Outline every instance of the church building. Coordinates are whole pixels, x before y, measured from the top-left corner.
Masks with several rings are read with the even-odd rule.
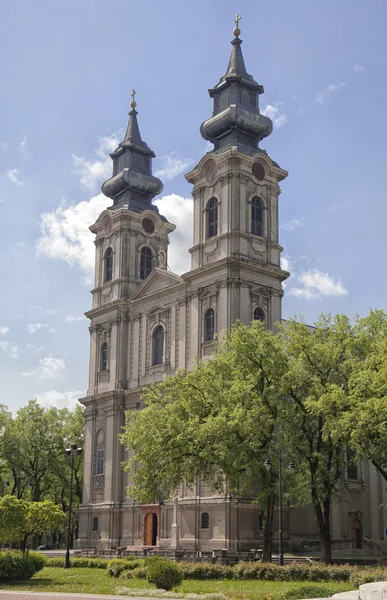
[[[233,552],[260,547],[262,542],[260,507],[246,500],[216,493],[204,481],[198,481],[193,490],[182,484],[177,501],[160,498],[156,504],[140,505],[135,498],[127,497],[128,474],[121,469],[127,453],[118,438],[125,421],[125,412],[142,408],[141,392],[144,386],[159,382],[180,368],[191,369],[198,358],[209,357],[213,351],[214,336],[232,325],[238,319],[246,324],[258,318],[270,329],[281,319],[282,283],[290,274],[281,268],[278,213],[280,184],[289,174],[259,146],[263,139],[272,133],[272,121],[260,112],[259,100],[265,89],[246,71],[237,18],[227,71],[209,92],[213,105],[212,116],[201,125],[201,135],[214,146],[185,177],[191,183],[194,208],[190,271],[180,276],[168,270],[168,243],[174,228],[151,201],[164,190],[162,182],[152,174],[153,150],[141,139],[134,93],[125,137],[112,154],[112,176],[102,185],[102,192],[113,202],[90,228],[95,235],[95,275],[91,309],[85,314],[90,320],[90,362],[87,394],[81,401],[85,408],[86,429],[83,498],[79,511],[78,549],[112,550],[125,548],[150,547],[170,548],[176,545],[171,525],[178,526],[180,548],[201,553],[223,548]],[[381,505],[387,498],[380,477],[371,465],[365,463],[348,469],[347,498],[332,510],[332,535],[334,540],[346,540],[355,548],[363,547],[366,538],[381,543],[385,524]],[[296,544],[318,539],[313,510],[293,509],[284,513],[284,539]]]

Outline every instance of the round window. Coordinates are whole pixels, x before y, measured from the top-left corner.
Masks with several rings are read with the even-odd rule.
[[[142,221],[142,226],[145,232],[149,234],[151,234],[154,232],[155,226],[155,225],[152,219],[150,218],[144,218]]]
[[[263,166],[260,162],[254,162],[252,166],[252,172],[255,177],[259,180],[261,181],[265,179],[265,170]]]

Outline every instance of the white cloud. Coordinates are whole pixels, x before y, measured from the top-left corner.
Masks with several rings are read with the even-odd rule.
[[[162,181],[166,181],[170,180],[183,173],[194,163],[193,159],[180,156],[175,150],[169,155],[164,156],[159,159],[160,166],[155,172],[155,176],[160,178]]]
[[[365,68],[363,65],[355,64],[355,65],[351,67],[351,70],[356,73],[364,74],[366,69]]]
[[[111,205],[111,200],[100,194],[87,201],[83,201],[75,205],[68,205],[63,201],[54,211],[41,214],[41,225],[42,235],[37,242],[37,255],[43,254],[53,259],[63,260],[73,267],[77,268],[82,272],[86,284],[91,284],[94,267],[95,253],[94,236],[89,230],[89,226],[94,223],[102,211]]]
[[[17,358],[18,356],[19,348],[15,345],[5,341],[1,341],[3,342],[0,342],[0,350],[4,351],[10,358]]]
[[[273,125],[275,128],[279,128],[283,126],[287,120],[287,115],[281,112],[279,108],[279,102],[275,106],[268,104],[260,113],[268,117],[273,121]]]
[[[26,136],[24,134],[20,143],[20,148],[21,146],[22,150],[26,150],[25,149],[27,142],[28,141]]]
[[[190,266],[190,255],[188,251],[192,244],[192,236],[193,202],[191,198],[185,198],[176,194],[170,194],[155,201],[155,205],[159,208],[161,214],[167,218],[170,222],[176,225],[176,230],[170,234],[170,243],[168,247],[168,266],[174,272],[180,274],[189,270]]]
[[[47,327],[47,324],[37,323],[28,323],[26,327],[26,331],[31,334],[33,334],[37,331],[42,328]]]
[[[316,95],[315,100],[318,104],[323,104],[326,99],[336,91],[345,86],[347,82],[339,82],[335,84],[330,84],[324,89]]]
[[[21,172],[17,169],[12,169],[7,171],[7,175],[8,177],[12,182],[22,186],[25,185],[24,182],[21,177]]]
[[[43,310],[43,314],[46,314],[51,315],[56,314],[58,313],[58,309],[50,308]]]
[[[310,270],[304,271],[296,276],[296,280],[299,287],[294,287],[289,290],[288,294],[307,299],[319,299],[323,297],[337,297],[349,294],[340,279],[340,278],[335,279],[327,273],[314,269]]]
[[[305,220],[305,216],[304,216],[300,218],[296,218],[280,226],[280,229],[284,229],[287,231],[292,231],[297,228],[301,226]]]
[[[8,332],[10,328],[7,326],[0,326],[0,335],[3,336]]]
[[[80,176],[80,181],[81,185],[92,191],[96,190],[112,173],[112,161],[109,155],[117,146],[119,142],[119,134],[117,132],[111,136],[98,138],[98,146],[94,153],[95,158],[80,157],[74,154],[72,156],[75,168]]]
[[[48,356],[39,360],[39,365],[36,369],[26,372],[22,372],[21,374],[26,377],[31,376],[36,376],[40,379],[53,379],[62,376],[63,372],[65,369],[65,363],[63,359]]]
[[[69,391],[61,392],[54,390],[50,390],[36,395],[36,399],[40,405],[46,408],[56,407],[59,408],[67,408],[73,410],[78,403],[78,399],[84,395],[84,391],[77,391],[71,392]]]
[[[84,320],[85,317],[83,316],[66,316],[65,319],[66,322],[74,322]]]
[[[283,270],[290,272],[291,268],[291,262],[290,258],[286,256],[282,256],[280,260],[280,265]]]

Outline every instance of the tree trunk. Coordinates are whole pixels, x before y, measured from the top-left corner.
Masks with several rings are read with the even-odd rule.
[[[271,562],[272,556],[272,549],[273,527],[274,505],[274,496],[275,495],[271,494],[267,497],[267,501],[264,513],[266,518],[265,523],[264,531],[263,552],[262,560],[265,562]]]
[[[326,500],[322,508],[320,503],[314,505],[316,517],[318,524],[320,540],[322,545],[323,550],[322,559],[325,564],[332,564],[332,545],[330,525],[330,501]]]

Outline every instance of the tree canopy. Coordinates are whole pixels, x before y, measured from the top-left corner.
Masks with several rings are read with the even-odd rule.
[[[296,465],[293,476],[284,471],[290,498],[299,505],[311,505],[314,509],[326,563],[331,561],[330,513],[332,501],[342,497],[346,473],[347,445],[351,446],[359,457],[368,457],[384,477],[387,469],[387,411],[386,407],[387,373],[387,315],[381,311],[372,311],[368,317],[352,321],[344,315],[322,315],[312,328],[293,319],[278,325],[277,332],[267,331],[259,320],[248,326],[237,323],[230,332],[224,332],[216,344],[215,353],[210,360],[199,361],[193,371],[182,370],[144,391],[144,410],[127,412],[126,428],[122,438],[130,457],[125,467],[131,474],[129,493],[142,502],[152,502],[162,494],[167,497],[175,495],[182,481],[192,487],[200,476],[205,479],[219,492],[247,497],[261,505],[266,520],[265,549],[270,552],[271,526],[275,492],[277,488],[278,450]],[[273,468],[268,476],[263,467],[264,459],[271,457]],[[372,422],[373,430],[363,425]]]

